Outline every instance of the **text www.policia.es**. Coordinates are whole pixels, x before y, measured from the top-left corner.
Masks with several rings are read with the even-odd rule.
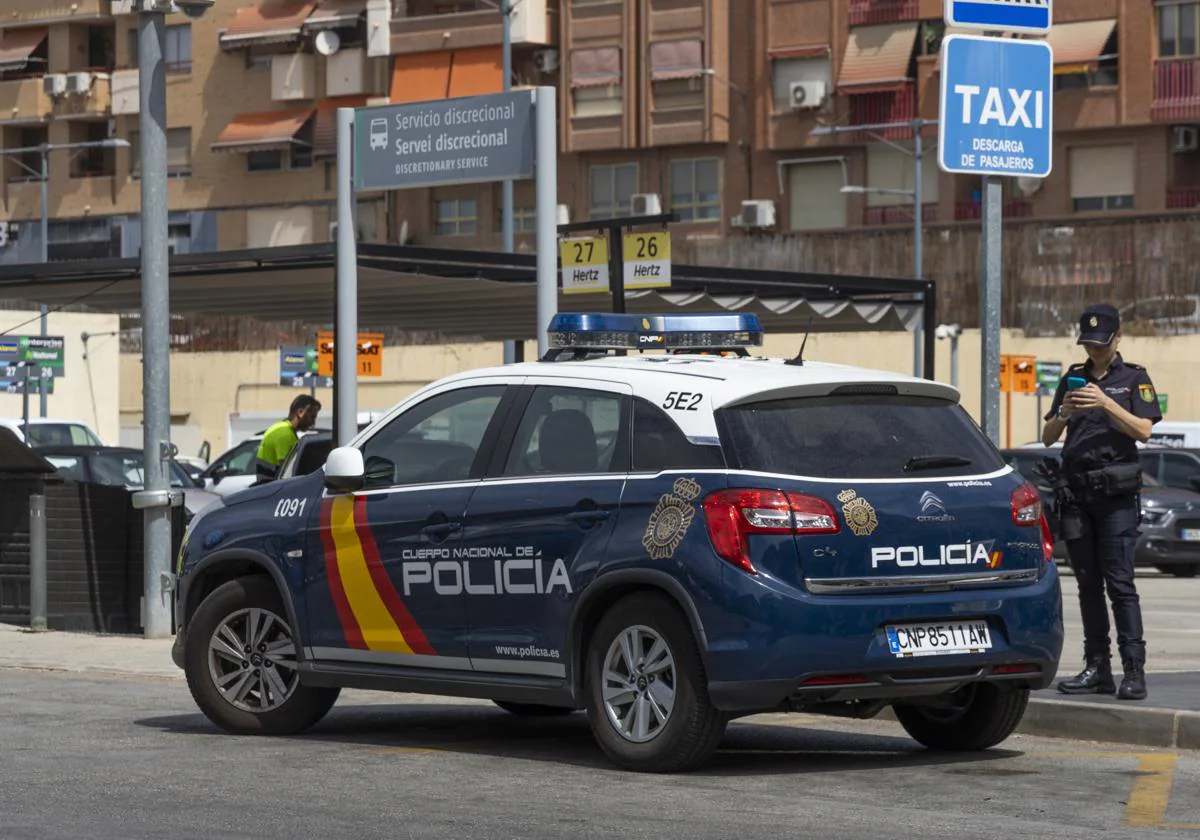
[[[547,649],[534,646],[495,646],[495,651],[498,655],[505,656],[513,656],[521,658],[530,658],[530,657],[559,659],[560,655],[559,651],[554,649]]]

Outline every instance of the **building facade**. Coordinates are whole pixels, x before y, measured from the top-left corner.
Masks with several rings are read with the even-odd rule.
[[[513,14],[513,86],[557,85],[559,92],[561,214],[573,221],[664,211],[679,213],[678,238],[699,242],[788,233],[819,234],[912,225],[915,170],[911,120],[937,119],[942,0],[519,0]],[[328,241],[332,236],[334,111],[338,106],[409,102],[501,90],[501,24],[496,0],[222,0],[200,19],[169,15],[166,45],[171,244],[177,253]],[[1047,180],[1005,179],[1005,216],[1061,226],[1132,216],[1185,213],[1200,203],[1200,1],[1057,0],[1051,41],[1055,50],[1054,171]],[[140,246],[137,156],[138,88],[136,24],[131,0],[6,0],[0,19],[0,147],[4,152],[0,217],[20,227],[0,251],[0,262],[38,262],[42,144],[67,145],[119,137],[131,147],[49,152],[49,259],[136,255]],[[360,239],[493,249],[500,245],[500,186],[480,185],[360,196],[358,223]],[[980,217],[980,179],[939,172],[936,162],[936,127],[925,127],[921,218],[932,225],[967,225]],[[532,247],[533,184],[516,184],[515,221],[519,248]]]

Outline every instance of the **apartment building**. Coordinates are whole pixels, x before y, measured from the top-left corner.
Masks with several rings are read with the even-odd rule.
[[[513,86],[555,85],[559,88],[560,202],[571,221],[667,210],[679,213],[678,237],[704,240],[774,233],[835,231],[912,224],[912,119],[937,119],[943,0],[519,0],[513,14]],[[498,91],[502,86],[501,23],[496,0],[223,0],[200,20],[170,15],[167,39],[171,238],[178,252],[329,240],[333,189],[333,110],[340,105],[407,102]],[[1188,211],[1200,203],[1200,0],[1057,0],[1051,40],[1055,52],[1054,173],[1047,180],[1005,179],[1008,218],[1090,219]],[[138,252],[136,19],[129,0],[7,0],[0,16],[0,146],[8,150],[122,137],[132,148],[51,152],[50,157],[50,257],[131,256]],[[447,246],[496,248],[500,239],[500,186],[476,185],[361,196],[359,237]],[[19,241],[0,252],[0,261],[37,261],[40,154],[5,154],[0,217],[21,222]],[[980,216],[980,179],[941,173],[936,166],[936,127],[925,128],[921,213],[929,224],[968,223]],[[520,247],[532,246],[533,183],[517,183],[515,220]],[[857,126],[894,125],[869,132]]]

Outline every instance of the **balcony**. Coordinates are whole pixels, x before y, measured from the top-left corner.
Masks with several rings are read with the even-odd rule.
[[[42,76],[0,82],[0,124],[41,123],[47,119],[52,110],[51,101],[44,91]]]
[[[107,18],[111,16],[111,0],[4,0],[3,6],[4,12],[3,22],[7,25],[20,24],[20,25],[77,22]]]
[[[869,207],[864,208],[863,219],[863,224],[868,227],[889,225],[912,224],[914,220],[912,204]],[[934,203],[922,203],[922,224],[936,223],[938,214],[938,205]]]
[[[390,53],[401,54],[500,45],[502,41],[502,23],[496,4],[466,0],[411,0],[407,5],[407,15],[392,18],[390,22],[391,38]],[[514,46],[529,45],[551,45],[557,42],[557,16],[551,17],[547,0],[523,0],[518,4],[514,4],[512,16],[512,42]]]
[[[1192,209],[1200,207],[1200,186],[1189,186],[1185,187],[1168,187],[1166,202],[1168,209]]]
[[[919,0],[850,0],[849,23],[853,26],[919,20]]]
[[[1154,95],[1151,112],[1152,119],[1158,121],[1173,121],[1200,118],[1200,58],[1162,59],[1155,62],[1154,85]]]
[[[908,84],[891,91],[854,94],[849,94],[849,126],[900,123],[910,123],[916,116],[916,93],[914,84]],[[861,132],[853,134],[853,142],[870,142],[881,137],[888,140],[911,139],[912,129],[906,125],[869,134]]]
[[[105,117],[111,114],[112,101],[110,77],[106,74],[81,72],[65,74],[67,78],[66,91],[60,95],[53,97],[53,116],[60,119]]]
[[[1013,199],[1002,202],[1002,215],[1004,219],[1023,218],[1028,218],[1034,215],[1032,202],[1019,199]],[[955,206],[955,221],[980,220],[982,215],[982,204],[971,202],[958,202]]]

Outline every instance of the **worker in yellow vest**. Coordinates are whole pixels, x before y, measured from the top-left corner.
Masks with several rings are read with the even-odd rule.
[[[298,441],[299,435],[314,427],[321,408],[320,402],[310,395],[299,395],[292,401],[287,419],[276,422],[266,430],[258,448],[256,462],[256,471],[260,480],[269,480],[275,478],[281,465]]]

